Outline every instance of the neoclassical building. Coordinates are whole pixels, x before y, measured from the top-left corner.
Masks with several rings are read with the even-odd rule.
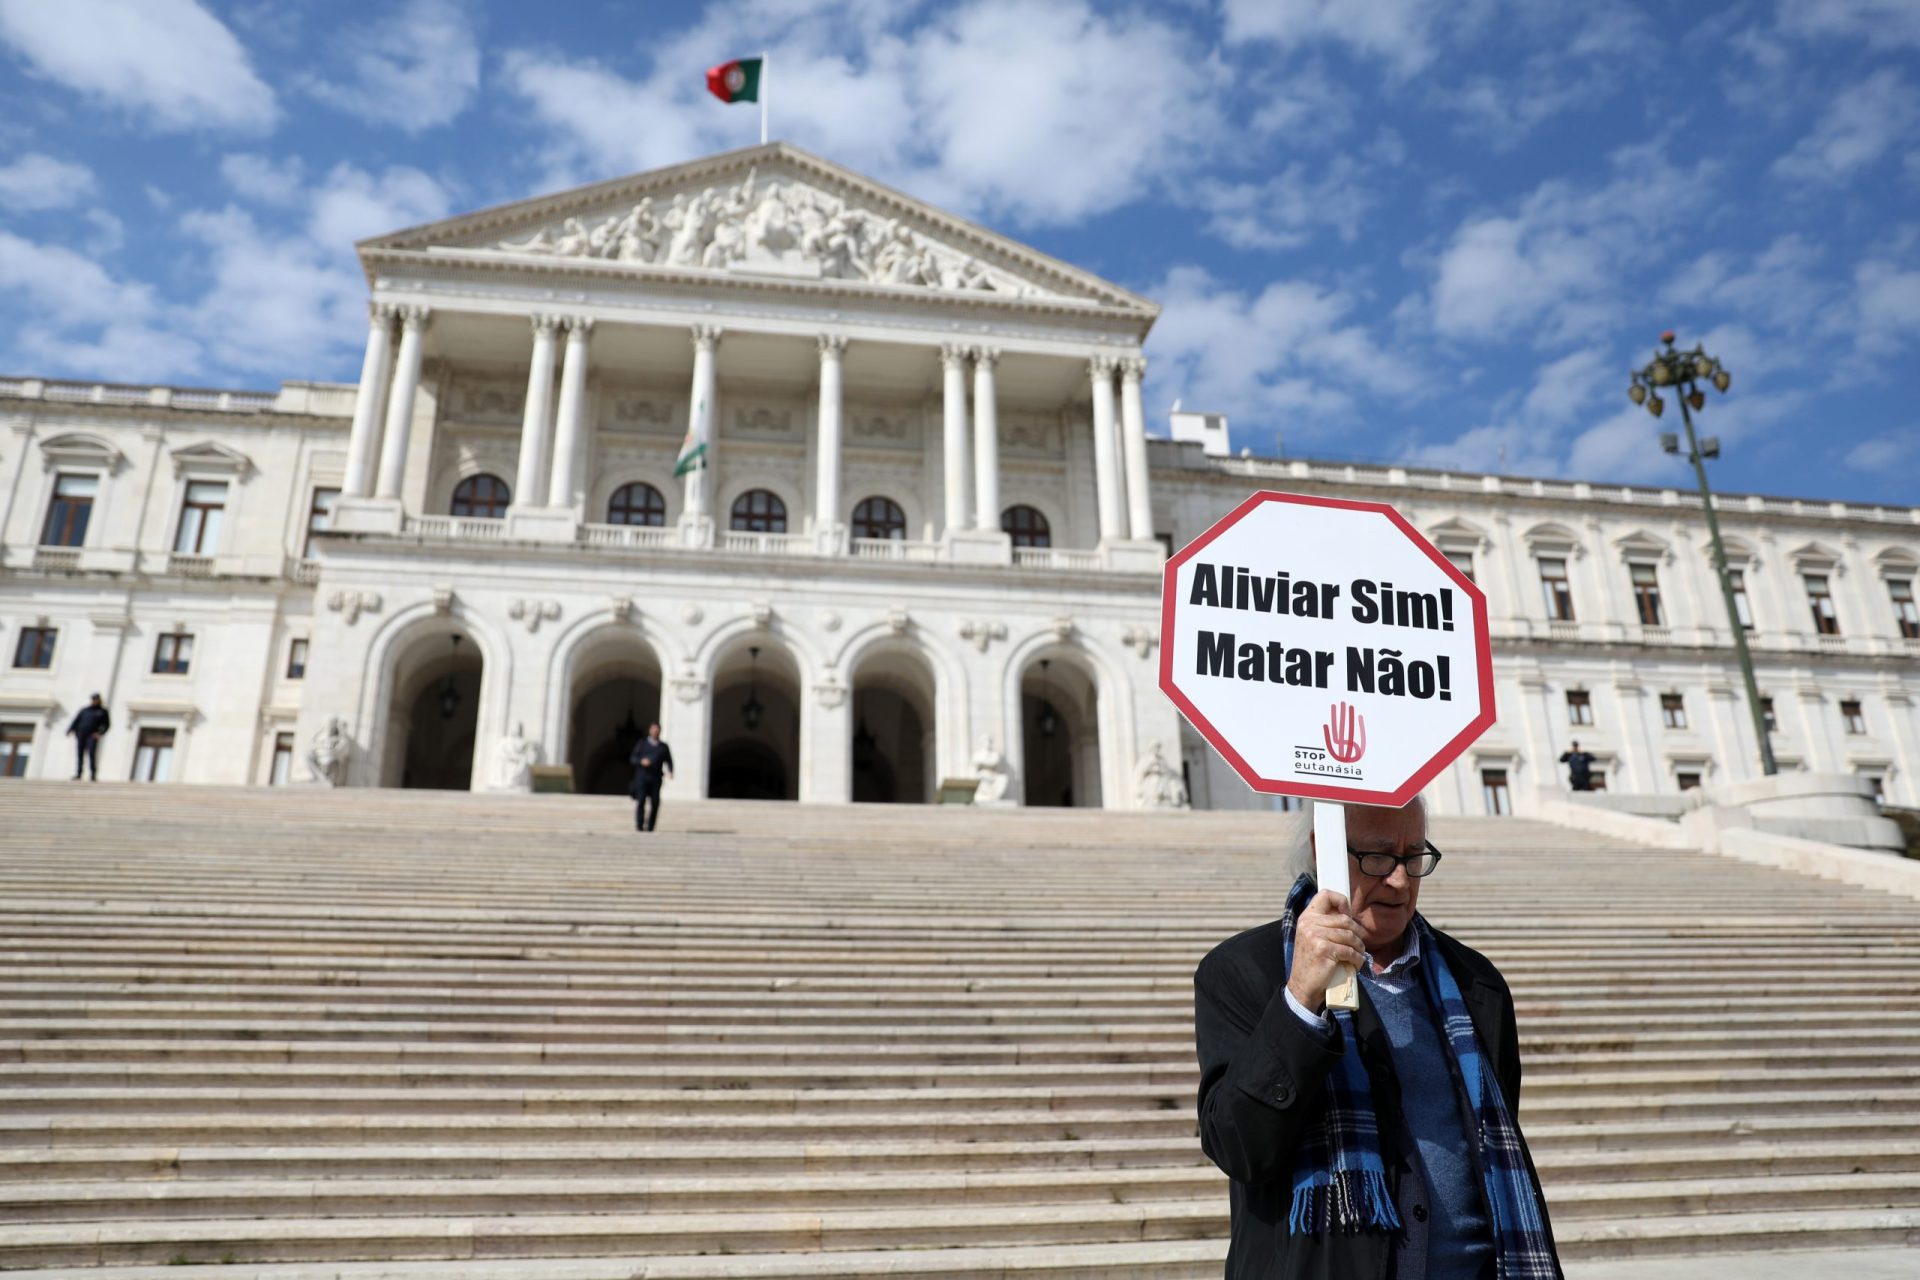
[[[371,295],[364,365],[358,385],[288,382],[275,394],[0,378],[0,776],[68,776],[67,720],[98,690],[116,722],[101,746],[102,776],[160,781],[502,788],[527,786],[530,765],[566,766],[576,791],[623,792],[630,744],[656,718],[677,756],[671,795],[929,802],[948,778],[975,778],[982,803],[1263,805],[1210,753],[1157,690],[1158,576],[1165,556],[1257,487],[1392,501],[1484,588],[1494,620],[1500,723],[1434,787],[1443,811],[1522,808],[1574,737],[1598,756],[1607,787],[1656,792],[1748,777],[1759,769],[1696,500],[1680,491],[1231,456],[1219,423],[1150,437],[1142,410],[1143,346],[1158,311],[1149,300],[779,142],[403,231],[359,245]],[[1723,516],[1783,766],[1868,775],[1891,797],[1918,802],[1920,510],[1729,495]]]

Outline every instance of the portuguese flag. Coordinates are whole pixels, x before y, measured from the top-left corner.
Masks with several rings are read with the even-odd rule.
[[[762,58],[755,57],[734,60],[710,68],[705,75],[708,90],[725,103],[757,102],[762,70]]]

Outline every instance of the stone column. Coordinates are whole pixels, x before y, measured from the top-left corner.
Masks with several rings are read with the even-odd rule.
[[[370,302],[368,339],[354,410],[342,496],[349,497],[370,497],[375,464],[378,456],[380,416],[391,366],[391,332],[394,309],[389,304]]]
[[[560,393],[556,417],[556,432],[547,503],[550,508],[569,508],[573,507],[575,486],[586,449],[586,379],[589,341],[593,322],[589,317],[568,317],[564,322],[568,331],[562,370]]]
[[[817,549],[830,554],[842,554],[846,551],[845,526],[841,511],[843,376],[842,359],[848,340],[842,335],[823,334],[817,339],[820,358],[818,407],[817,466],[814,527]]]
[[[423,335],[429,319],[429,310],[421,306],[399,307],[402,331],[387,411],[380,457],[376,497],[399,499],[404,478],[415,399],[421,375]]]
[[[1121,481],[1116,459],[1114,390],[1113,379],[1117,361],[1111,356],[1094,356],[1089,362],[1092,397],[1092,411],[1100,540],[1104,542],[1125,537],[1126,532]]]
[[[552,430],[552,395],[556,317],[535,314],[531,319],[533,343],[513,499],[516,505],[537,506],[544,500],[548,473],[547,466]]]
[[[690,336],[695,351],[689,406],[688,444],[704,444],[704,453],[696,465],[685,474],[684,524],[691,529],[711,529],[709,503],[712,487],[709,478],[714,465],[717,449],[717,423],[715,354],[722,330],[717,326],[695,325]]]
[[[1149,480],[1148,448],[1145,430],[1141,388],[1146,362],[1143,357],[1129,357],[1120,361],[1122,438],[1127,488],[1130,538],[1139,541],[1153,540],[1154,535]]]
[[[969,511],[967,402],[966,397],[966,348],[954,345],[942,347],[944,406],[943,465],[945,488],[945,531],[949,533],[970,528],[972,523]]]
[[[998,441],[995,366],[999,353],[998,349],[982,347],[974,349],[974,397],[973,412],[975,527],[982,530],[997,530],[1001,527],[998,476]]]

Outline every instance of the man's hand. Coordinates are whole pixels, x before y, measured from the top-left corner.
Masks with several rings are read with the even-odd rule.
[[[1341,965],[1356,971],[1366,964],[1363,932],[1351,914],[1347,897],[1330,891],[1320,891],[1296,921],[1293,958],[1287,986],[1296,1001],[1316,1014],[1324,1009],[1326,988]]]

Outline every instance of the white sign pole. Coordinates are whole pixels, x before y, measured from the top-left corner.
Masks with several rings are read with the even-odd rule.
[[[1351,891],[1347,850],[1345,805],[1317,799],[1314,803],[1314,842],[1316,850],[1316,879],[1319,890],[1335,892],[1350,899]],[[1358,1009],[1358,987],[1354,971],[1342,965],[1336,969],[1325,994],[1328,1008],[1351,1011]]]

